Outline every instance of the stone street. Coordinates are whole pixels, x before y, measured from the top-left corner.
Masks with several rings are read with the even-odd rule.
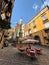
[[[22,54],[18,53],[16,48],[12,47],[5,47],[5,48],[0,50],[0,65],[49,65],[49,48],[43,47],[42,45],[42,47],[38,45],[37,46],[35,45],[32,46],[33,48],[36,47],[34,48],[38,47],[39,49],[39,46],[42,50],[42,54],[36,56],[38,57],[34,58],[31,58],[24,54]]]

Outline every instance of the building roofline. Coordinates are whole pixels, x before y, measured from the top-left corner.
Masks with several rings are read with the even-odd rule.
[[[39,11],[33,18],[29,20],[30,21],[26,23],[29,24],[31,20],[35,18],[35,16],[36,16],[43,10],[47,7],[49,10],[49,6],[47,5]]]

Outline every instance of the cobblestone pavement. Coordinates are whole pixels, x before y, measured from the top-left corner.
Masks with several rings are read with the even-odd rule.
[[[31,46],[34,48],[39,47],[42,49],[42,54],[36,56],[38,57],[34,58],[31,58],[26,55],[22,54],[19,54],[16,49],[17,48],[11,47],[7,47],[3,49],[0,50],[0,65],[49,65],[49,49],[48,49],[44,47],[33,45],[35,46]]]

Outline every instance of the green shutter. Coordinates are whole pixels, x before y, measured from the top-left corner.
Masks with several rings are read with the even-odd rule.
[[[19,37],[19,34],[20,30],[19,28],[16,32],[16,36]]]

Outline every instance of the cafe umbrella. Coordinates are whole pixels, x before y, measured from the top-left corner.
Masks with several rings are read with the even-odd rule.
[[[21,42],[24,43],[38,43],[40,41],[32,39],[27,39]]]

